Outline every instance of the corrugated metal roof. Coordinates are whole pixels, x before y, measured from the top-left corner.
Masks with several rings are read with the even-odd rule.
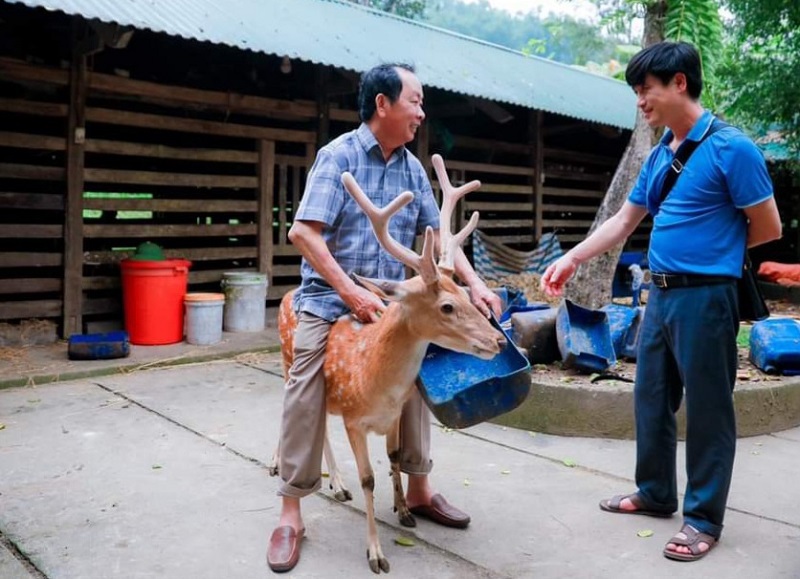
[[[622,82],[541,58],[534,57],[451,32],[339,0],[10,0],[31,7],[38,7],[197,40],[210,42],[362,72],[381,62],[407,62],[413,64],[423,85],[623,128],[632,128],[635,120],[635,99],[631,90]]]

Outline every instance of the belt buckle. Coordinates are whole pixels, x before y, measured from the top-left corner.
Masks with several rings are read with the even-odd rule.
[[[667,281],[667,277],[665,274],[653,273],[651,277],[654,282],[656,286],[662,289],[666,289],[668,286]]]

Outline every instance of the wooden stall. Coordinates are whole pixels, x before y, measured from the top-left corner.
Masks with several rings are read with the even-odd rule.
[[[247,270],[268,273],[270,306],[299,280],[299,256],[286,237],[317,148],[341,132],[358,126],[356,73],[294,60],[289,74],[283,58],[136,30],[126,47],[91,47],[96,31],[80,18],[0,3],[0,179],[0,323],[33,318],[55,320],[62,335],[105,329],[122,323],[119,263],[147,240],[163,247],[167,256],[190,259],[190,291],[216,291],[224,271]],[[505,104],[510,123],[482,114],[474,99],[434,88],[426,91],[427,124],[411,148],[429,165],[431,152],[443,153],[454,184],[480,178],[483,188],[463,203],[458,219],[466,219],[473,210],[481,211],[481,229],[504,243],[523,249],[532,247],[543,232],[555,231],[566,248],[586,236],[630,132]],[[47,43],[30,39],[49,33]]]

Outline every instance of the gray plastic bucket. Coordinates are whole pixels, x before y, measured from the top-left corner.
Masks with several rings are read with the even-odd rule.
[[[225,297],[225,303],[223,317],[223,330],[231,332],[256,332],[265,330],[267,283],[267,275],[255,272],[225,272],[221,284]]]
[[[186,330],[186,341],[191,344],[198,345],[209,345],[219,342],[222,337],[222,321],[225,296],[221,293],[187,293],[184,298],[184,302],[186,310],[185,322]]]

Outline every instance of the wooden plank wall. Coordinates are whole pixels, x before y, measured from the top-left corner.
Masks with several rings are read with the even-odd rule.
[[[451,181],[456,186],[475,179],[480,180],[482,184],[479,190],[468,195],[461,204],[457,225],[462,227],[473,211],[479,211],[481,216],[478,228],[500,242],[522,250],[531,249],[543,233],[556,232],[563,249],[569,249],[584,239],[594,220],[618,161],[616,157],[582,153],[549,146],[544,138],[541,145],[542,157],[537,159],[536,146],[456,135],[453,139],[454,145],[453,154],[445,161]],[[504,154],[505,161],[501,163],[484,163],[459,160],[459,156],[466,157],[470,150],[492,151]],[[631,238],[633,249],[649,238],[649,225],[644,223]]]
[[[260,271],[269,275],[269,300],[276,300],[299,281],[299,256],[286,237],[323,129],[337,133],[358,125],[357,112],[326,105],[321,119],[319,102],[281,100],[165,85],[84,70],[78,58],[70,70],[49,68],[0,57],[0,77],[20,87],[14,95],[0,97],[0,319],[51,318],[63,324],[62,334],[93,330],[95,324],[122,319],[119,262],[146,240],[162,245],[167,257],[190,259],[189,291],[218,291],[223,272],[239,270]],[[454,185],[478,178],[484,186],[463,203],[455,225],[460,226],[473,210],[482,212],[480,228],[505,244],[530,249],[542,232],[556,230],[565,248],[584,238],[618,159],[547,147],[547,138],[534,127],[531,145],[459,135],[454,138],[455,147],[445,160]],[[438,146],[422,131],[415,146],[418,155],[427,165]],[[475,162],[476,152],[501,152],[499,162]],[[64,280],[75,280],[67,291]]]
[[[60,318],[62,312],[65,190],[66,182],[66,132],[69,96],[65,90],[68,80],[67,71],[55,71],[54,82],[33,91],[29,85],[21,84],[17,90],[5,93],[0,102],[0,320],[26,318]],[[0,77],[5,79],[11,76],[7,65],[0,67]],[[25,84],[30,80],[28,74],[20,74],[17,78]]]
[[[33,66],[9,59],[0,59],[2,77],[24,83],[25,98],[0,98],[1,115],[0,148],[5,153],[0,164],[0,244],[0,320],[27,318],[61,318],[69,308],[63,280],[70,274],[64,260],[71,246],[64,241],[69,158],[66,135],[80,133],[80,186],[85,193],[77,202],[78,229],[83,241],[78,243],[76,322],[63,333],[82,332],[93,320],[122,319],[119,262],[130,255],[141,242],[150,241],[163,247],[168,258],[190,259],[189,291],[219,291],[221,275],[228,271],[261,271],[269,274],[269,298],[277,299],[297,282],[299,256],[286,238],[315,150],[316,132],[308,127],[316,118],[316,105],[172,87],[95,73],[86,73],[85,123],[69,123],[70,71]],[[337,119],[354,121],[355,113],[333,110]],[[61,100],[46,98],[55,93]]]

